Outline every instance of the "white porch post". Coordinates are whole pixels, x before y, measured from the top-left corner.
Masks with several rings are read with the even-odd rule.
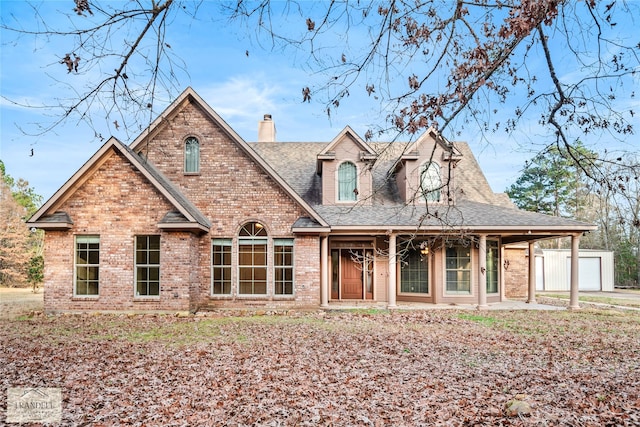
[[[479,260],[478,285],[478,309],[480,310],[488,308],[487,301],[487,296],[486,291],[487,283],[486,266],[487,268],[486,260],[487,256],[486,251],[486,235],[483,234],[479,236],[479,254],[478,252]]]
[[[570,303],[568,309],[573,310],[580,309],[579,302],[579,252],[580,234],[574,234],[571,238],[571,271],[570,294]]]
[[[529,244],[529,266],[528,289],[528,296],[527,303],[534,304],[536,303],[536,272],[535,249],[535,242],[531,241]]]
[[[396,270],[397,266],[397,262],[396,234],[392,232],[389,236],[389,246],[388,285],[388,303],[387,308],[391,309],[397,307],[396,302],[396,290],[397,286],[396,279],[397,275]]]
[[[320,307],[324,308],[328,307],[329,283],[328,274],[328,236],[321,236],[321,277],[320,296],[321,302]]]

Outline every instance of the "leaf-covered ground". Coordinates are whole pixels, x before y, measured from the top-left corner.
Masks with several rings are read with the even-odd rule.
[[[197,316],[193,317],[105,315],[36,316],[0,322],[0,381],[3,387],[60,387],[63,395],[63,425],[89,425],[192,426],[196,425],[263,426],[404,426],[436,425],[589,426],[640,425],[640,315],[609,310],[482,312],[446,311],[301,313],[284,316]],[[505,405],[516,397],[531,407],[530,413],[506,415]],[[0,424],[4,422],[7,395],[0,397]]]

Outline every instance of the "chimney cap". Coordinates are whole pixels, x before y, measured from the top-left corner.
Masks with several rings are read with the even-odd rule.
[[[269,121],[272,120],[272,115],[270,114],[264,114],[264,119],[265,121]]]

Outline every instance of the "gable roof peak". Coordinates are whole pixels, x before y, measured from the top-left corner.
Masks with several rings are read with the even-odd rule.
[[[456,148],[454,143],[442,136],[435,127],[431,126],[424,132],[412,143],[404,150],[406,154],[407,159],[415,157],[415,154],[419,152],[420,146],[429,140],[433,140],[445,150],[446,155],[442,155],[444,160],[458,160],[462,157],[462,153]]]
[[[374,149],[367,143],[348,125],[343,128],[343,130],[330,142],[325,147],[319,154],[319,156],[325,155],[329,153],[334,151],[336,146],[343,140],[345,136],[349,136],[359,147],[366,155],[373,156],[378,156]]]
[[[144,142],[152,138],[162,127],[163,122],[170,116],[180,109],[184,102],[187,101],[197,105],[203,112],[206,117],[219,126],[222,131],[229,139],[233,143],[264,171],[288,194],[298,203],[319,223],[326,227],[326,222],[317,214],[311,206],[294,191],[288,183],[284,181],[266,161],[260,157],[252,147],[216,113],[214,109],[205,102],[190,85],[182,93],[179,97],[175,100],[130,144],[129,149],[136,151],[143,146]]]

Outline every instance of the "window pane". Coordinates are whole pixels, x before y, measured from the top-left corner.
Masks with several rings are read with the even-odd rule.
[[[332,275],[332,293],[337,295],[339,291],[339,254],[338,250],[333,249],[335,250],[331,250]]]
[[[87,267],[87,279],[90,280],[94,281],[98,281],[99,277],[99,267],[95,266],[93,267]]]
[[[88,254],[86,250],[80,250],[80,249],[76,251],[76,264],[87,264],[88,262]]]
[[[344,162],[339,166],[338,175],[338,181],[339,193],[338,200],[343,201],[353,201],[357,200],[357,168],[352,162]]]
[[[252,294],[252,283],[250,282],[240,281],[239,286],[239,293],[242,294]]]
[[[148,236],[149,248],[151,250],[160,250],[160,236],[156,235],[152,236]]]
[[[146,282],[138,282],[137,285],[137,295],[146,295]]]
[[[91,264],[99,264],[99,250],[96,248],[91,248],[88,254],[88,263]]]
[[[149,279],[153,281],[158,281],[159,279],[159,268],[157,267],[149,267]]]
[[[254,292],[251,293],[256,294],[266,294],[266,280],[262,281],[256,281],[254,285]]]
[[[498,279],[499,281],[498,272],[499,258],[498,241],[487,241],[487,262],[486,260],[487,268],[487,293],[498,293]]]
[[[100,244],[99,236],[75,236],[76,251],[75,266],[75,295],[99,295],[99,258]]]
[[[255,236],[267,236],[266,230],[263,225],[257,222],[251,222],[244,225],[240,231],[239,235],[242,236],[254,237]]]
[[[274,291],[276,295],[289,295],[293,294],[293,239],[274,239]]]
[[[428,281],[428,255],[423,255],[418,248],[412,248],[407,250],[406,256],[404,257],[401,269],[401,287],[400,291],[404,293],[421,293],[426,294],[429,292]]]
[[[446,290],[450,293],[460,293],[467,294],[471,293],[470,248],[462,246],[455,246],[447,249],[446,254],[447,258],[446,263]]]
[[[160,262],[160,252],[155,250],[149,252],[149,258],[148,263],[151,264],[159,264]]]
[[[440,167],[437,163],[431,162],[424,165],[421,172],[421,190],[423,195],[427,201],[440,201],[440,188],[442,185],[441,178]]]
[[[253,264],[256,265],[266,265],[267,263],[266,245],[258,245],[254,246],[254,259]]]
[[[158,281],[154,281],[149,283],[149,290],[148,295],[152,295],[155,296],[159,295],[159,283]]]
[[[259,282],[265,282],[266,284],[267,274],[267,269],[265,268],[255,268],[254,271],[254,280],[258,281]]]
[[[98,293],[98,283],[93,281],[87,283],[87,295],[97,295]]]
[[[136,254],[136,263],[139,264],[147,264],[147,252],[143,251],[137,251]]]
[[[199,171],[199,143],[196,138],[190,137],[185,142],[184,165],[184,171],[188,173],[194,173]]]
[[[135,256],[136,282],[136,296],[159,296],[160,292],[160,270],[159,266],[160,262],[160,235],[150,235],[148,236],[136,236],[136,252]]]
[[[267,278],[267,240],[264,238],[251,237],[254,236],[266,236],[266,231],[261,224],[255,222],[245,224],[240,232],[240,236],[247,236],[240,238],[238,249],[238,254],[239,294],[267,294],[266,282]]]
[[[212,294],[216,295],[231,294],[231,249],[232,239],[214,239],[212,249]]]

